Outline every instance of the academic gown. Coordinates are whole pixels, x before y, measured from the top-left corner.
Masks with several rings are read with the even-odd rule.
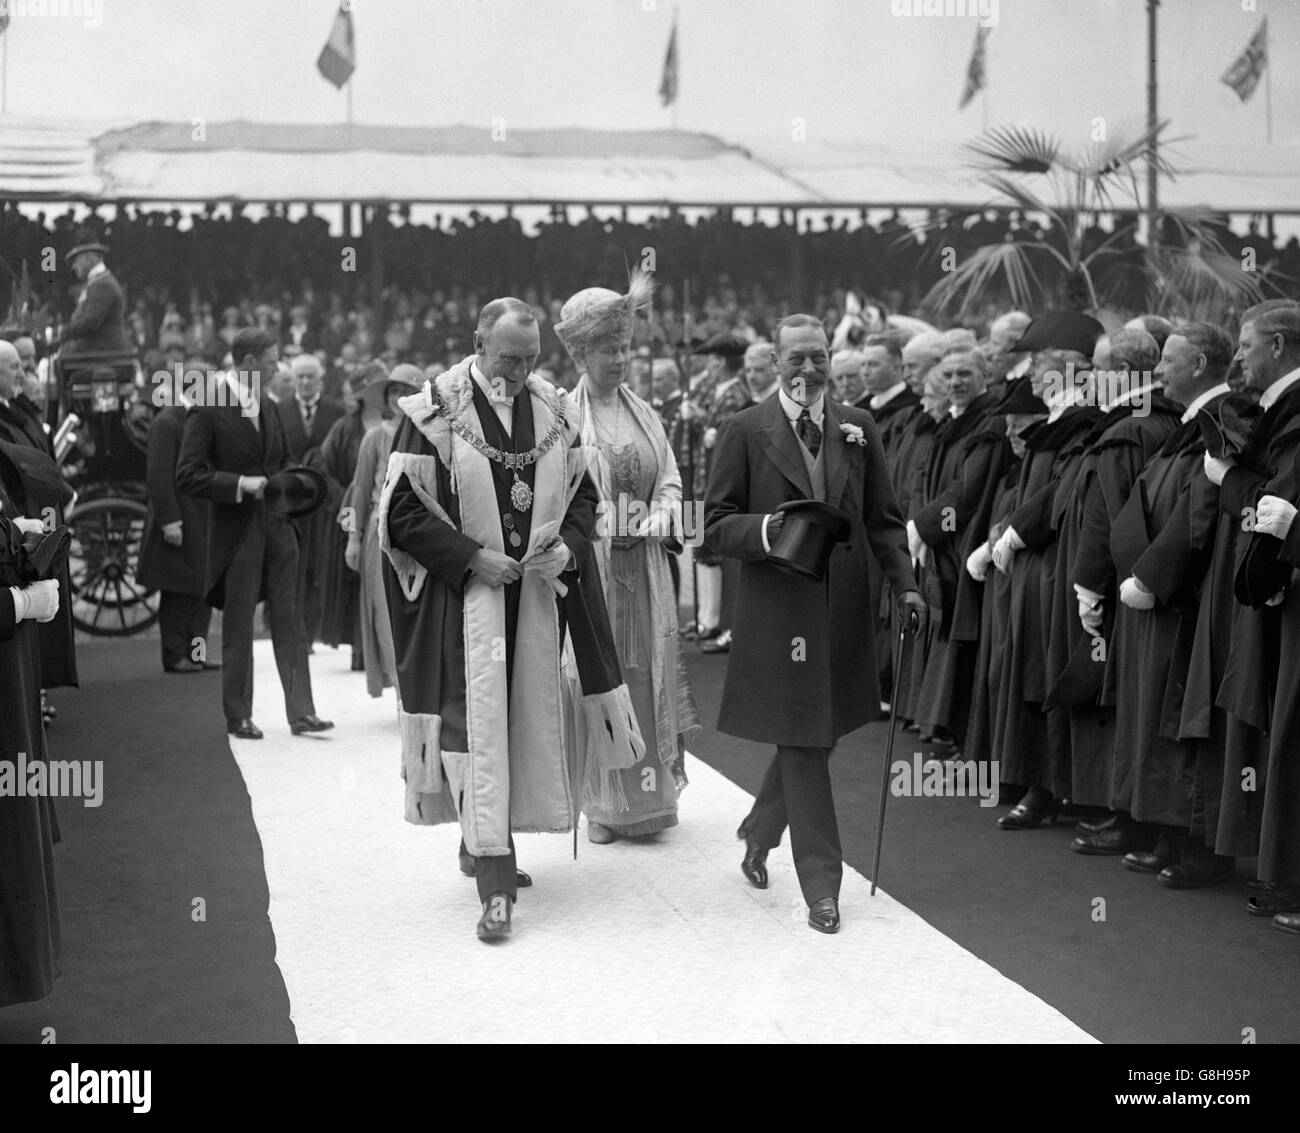
[[[1071,483],[1084,452],[1084,440],[1103,418],[1100,410],[1071,406],[1054,423],[1043,422],[1025,431],[1026,455],[1021,464],[1014,509],[1006,520],[1026,545],[1014,557],[1008,586],[1005,646],[997,660],[1002,670],[990,739],[1005,782],[1027,787],[1038,786],[1057,796],[1070,793],[1068,752],[1052,757],[1043,705],[1047,695],[1048,647],[1057,552],[1056,504],[1061,483]]]
[[[1157,605],[1149,611],[1118,605],[1100,702],[1116,707],[1115,740],[1111,782],[1111,810],[1130,813],[1136,820],[1186,829],[1190,827],[1195,747],[1167,735],[1171,698],[1181,708],[1182,692],[1194,631],[1200,584],[1206,564],[1203,548],[1192,545],[1190,529],[1179,521],[1178,505],[1194,477],[1201,477],[1205,447],[1197,421],[1181,423],[1143,470],[1111,530],[1110,548],[1120,579],[1134,574],[1157,595]],[[1207,402],[1206,411],[1215,411],[1223,396]]]
[[[336,649],[341,644],[356,645],[359,641],[359,574],[347,568],[344,560],[348,534],[336,521],[355,473],[360,443],[365,431],[360,410],[334,422],[310,463],[325,475],[328,487],[328,497],[322,511],[329,522],[330,537],[326,541],[322,556],[320,641]]]
[[[945,728],[961,739],[967,724],[979,626],[981,589],[964,569],[965,559],[986,535],[992,501],[1010,450],[1005,438],[1005,417],[990,413],[995,401],[987,392],[974,399],[960,417],[943,422],[925,470],[925,504],[911,516],[929,551],[923,583],[932,615],[925,631],[930,643],[914,718],[924,727]]]
[[[1300,706],[1296,675],[1300,670],[1300,587],[1289,585],[1280,606],[1254,609],[1239,604],[1235,607],[1231,649],[1217,703],[1249,722],[1268,729],[1268,743],[1259,849],[1259,878],[1286,887],[1300,885],[1300,762],[1296,755],[1300,740]],[[1275,495],[1294,503],[1300,498],[1295,466],[1300,449],[1300,386],[1292,386],[1259,418],[1246,445],[1220,488],[1219,511],[1236,521],[1238,555],[1251,543],[1266,540],[1276,546],[1277,539],[1251,531],[1245,519],[1263,495]],[[1279,546],[1279,560],[1285,565],[1300,566],[1300,524],[1293,524],[1288,538]]]
[[[1055,703],[1068,706],[1072,780],[1070,798],[1079,805],[1108,807],[1115,737],[1113,708],[1099,703],[1104,670],[1112,645],[1115,608],[1118,604],[1116,573],[1109,546],[1109,533],[1140,472],[1177,426],[1183,409],[1175,403],[1155,393],[1147,415],[1138,417],[1130,404],[1111,409],[1083,461],[1067,524],[1074,537],[1068,541],[1069,566],[1055,588],[1056,615],[1066,619],[1065,638],[1070,650],[1056,657],[1064,665],[1057,672]],[[1098,635],[1086,635],[1079,620],[1076,583],[1103,595],[1103,623]]]
[[[53,851],[56,828],[51,797],[45,793],[32,797],[6,790],[0,793],[0,1006],[33,1001],[51,994],[59,971],[60,931]],[[16,622],[9,587],[20,584],[16,569],[22,538],[7,518],[0,517],[0,675],[0,758],[16,764],[18,753],[24,753],[29,763],[48,759],[40,703],[40,651],[37,621]],[[6,517],[16,514],[15,503],[0,486],[0,504]],[[9,463],[0,455],[0,465]]]
[[[990,566],[982,585],[981,617],[969,721],[964,746],[966,758],[984,761],[993,760],[992,727],[1004,670],[1003,663],[1009,619],[1010,579]],[[1022,459],[1012,454],[1008,458],[1005,470],[993,498],[988,539],[995,543],[1005,528],[1005,522],[1014,505]]]

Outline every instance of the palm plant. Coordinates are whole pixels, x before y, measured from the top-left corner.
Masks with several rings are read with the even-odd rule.
[[[1069,152],[1061,140],[1033,127],[1004,126],[992,129],[965,145],[966,163],[996,198],[988,207],[1017,210],[1043,219],[1040,230],[1024,228],[1002,242],[980,246],[943,275],[923,300],[928,310],[964,316],[993,296],[1025,310],[1058,307],[1141,310],[1191,318],[1219,318],[1230,305],[1239,308],[1259,301],[1264,291],[1259,275],[1244,271],[1240,261],[1225,249],[1209,213],[1198,210],[1162,210],[1157,219],[1158,242],[1144,246],[1135,239],[1143,207],[1138,170],[1152,151],[1158,176],[1168,182],[1176,175],[1159,138],[1167,122],[1150,129],[1128,126],[1116,128],[1077,152]],[[952,215],[919,226],[930,232],[953,225]],[[1098,220],[1105,215],[1113,218],[1113,230],[1099,240]]]

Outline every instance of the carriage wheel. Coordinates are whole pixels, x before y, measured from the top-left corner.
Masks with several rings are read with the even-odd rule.
[[[73,532],[69,560],[72,596],[72,620],[77,628],[95,636],[127,636],[143,631],[158,619],[159,594],[135,580],[144,536],[146,505],[123,497],[103,497],[78,506],[66,521]]]

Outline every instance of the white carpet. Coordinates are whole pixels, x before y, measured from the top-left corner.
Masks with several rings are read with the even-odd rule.
[[[741,877],[735,828],[751,796],[693,757],[678,826],[652,842],[591,846],[583,832],[574,863],[571,836],[517,836],[519,864],[535,878],[514,909],[514,936],[499,947],[485,946],[473,934],[480,911],[474,883],[457,871],[458,827],[414,828],[403,821],[393,694],[370,700],[361,674],[348,672],[348,651],[319,650],[312,660],[316,705],[337,727],[320,738],[289,735],[269,641],[256,642],[256,713],[264,741],[230,741],[249,791],[264,852],[277,954],[301,1042],[996,1042],[1049,1043],[1094,1041],[1066,1017],[968,952],[887,895],[847,867],[841,897],[842,931],[829,937],[809,929],[786,841],[769,859],[770,889],[757,892]]]

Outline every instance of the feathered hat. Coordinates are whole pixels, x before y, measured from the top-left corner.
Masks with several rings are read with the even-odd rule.
[[[571,296],[562,307],[559,321],[554,328],[557,336],[570,354],[584,350],[601,341],[630,335],[638,312],[648,309],[654,288],[652,277],[638,269],[631,277],[627,294],[621,294],[606,288],[587,288]]]

